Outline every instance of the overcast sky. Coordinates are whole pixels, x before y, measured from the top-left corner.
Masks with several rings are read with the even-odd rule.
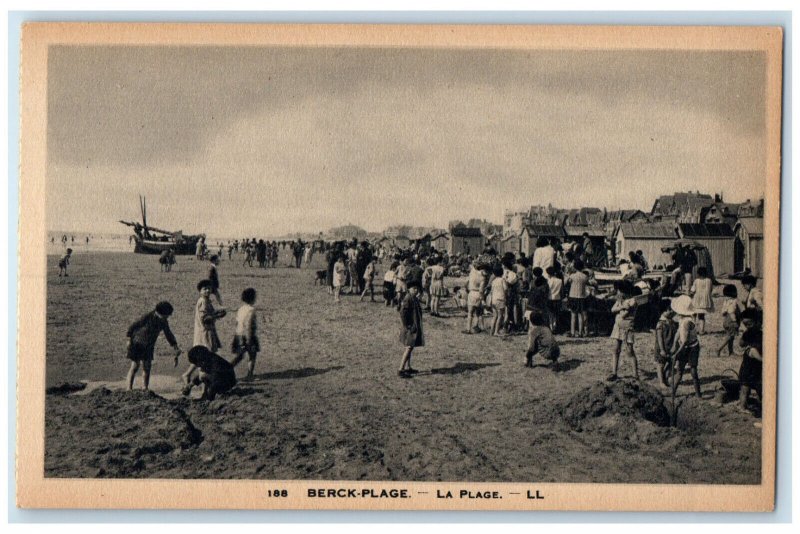
[[[449,219],[487,218],[501,223],[505,209],[551,203],[559,207],[651,208],[655,196],[681,190],[721,191],[730,202],[763,195],[765,176],[765,55],[739,52],[678,52],[452,51],[421,49],[142,47],[52,47],[49,54],[47,203],[48,229],[125,233],[117,219],[139,220],[138,193],[148,196],[148,223],[163,228],[220,236],[277,235],[293,231],[319,231],[350,222],[376,232],[394,223],[446,226]]]

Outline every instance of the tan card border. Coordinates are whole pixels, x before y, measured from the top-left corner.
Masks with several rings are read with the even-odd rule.
[[[596,26],[354,25],[33,23],[23,26],[21,49],[21,144],[19,246],[19,285],[17,383],[17,506],[27,508],[275,509],[416,510],[585,510],[688,511],[770,511],[774,508],[776,435],[780,170],[782,66],[782,29],[778,27],[644,27]],[[46,235],[45,210],[47,49],[54,44],[216,45],[347,46],[549,49],[613,49],[755,50],[767,53],[767,147],[765,233],[764,299],[770,304],[764,319],[764,386],[762,458],[762,484],[749,486],[717,485],[452,483],[309,481],[245,481],[61,479],[44,479],[45,338],[46,311]],[[405,489],[409,498],[308,498],[308,488],[372,490]],[[501,499],[436,499],[436,493],[450,491],[457,495],[459,491],[498,491]],[[267,490],[288,490],[288,498],[269,498]],[[537,493],[545,499],[528,499],[528,492]]]

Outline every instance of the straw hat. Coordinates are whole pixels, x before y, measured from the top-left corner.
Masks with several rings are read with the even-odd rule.
[[[671,309],[678,315],[685,316],[689,316],[694,315],[695,311],[692,304],[692,298],[687,295],[681,295],[677,297],[672,299],[671,304]]]

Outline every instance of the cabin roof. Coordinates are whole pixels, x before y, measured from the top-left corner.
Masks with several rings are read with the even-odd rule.
[[[551,237],[557,237],[561,238],[566,236],[567,234],[562,226],[556,225],[532,224],[526,226],[522,231],[528,231],[529,235]]]
[[[680,233],[683,238],[730,238],[734,236],[734,232],[728,224],[720,223],[680,223],[678,226]]]
[[[602,237],[604,238],[606,234],[604,229],[602,227],[592,226],[568,226],[564,228],[568,237],[582,237],[585,232],[591,237]]]
[[[743,217],[738,220],[737,226],[741,226],[745,229],[749,236],[754,237],[763,237],[763,218],[759,217]]]
[[[453,227],[450,234],[454,237],[483,237],[480,228],[462,227]]]
[[[673,240],[677,238],[674,226],[670,224],[648,223],[621,223],[619,232],[627,239],[633,238],[650,239],[668,239]]]

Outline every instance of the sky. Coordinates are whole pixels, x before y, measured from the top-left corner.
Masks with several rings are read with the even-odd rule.
[[[445,50],[401,48],[365,48],[54,46],[48,55],[47,229],[103,233],[128,231],[117,220],[140,220],[138,194],[147,196],[149,224],[160,228],[221,236],[276,236],[294,232],[318,232],[347,223],[375,232],[394,224],[446,227],[451,219],[485,218],[501,224],[504,211],[541,204],[567,208],[586,206],[649,210],[657,195],[693,190],[720,194],[733,202],[762,196],[766,177],[765,55],[757,52]]]

